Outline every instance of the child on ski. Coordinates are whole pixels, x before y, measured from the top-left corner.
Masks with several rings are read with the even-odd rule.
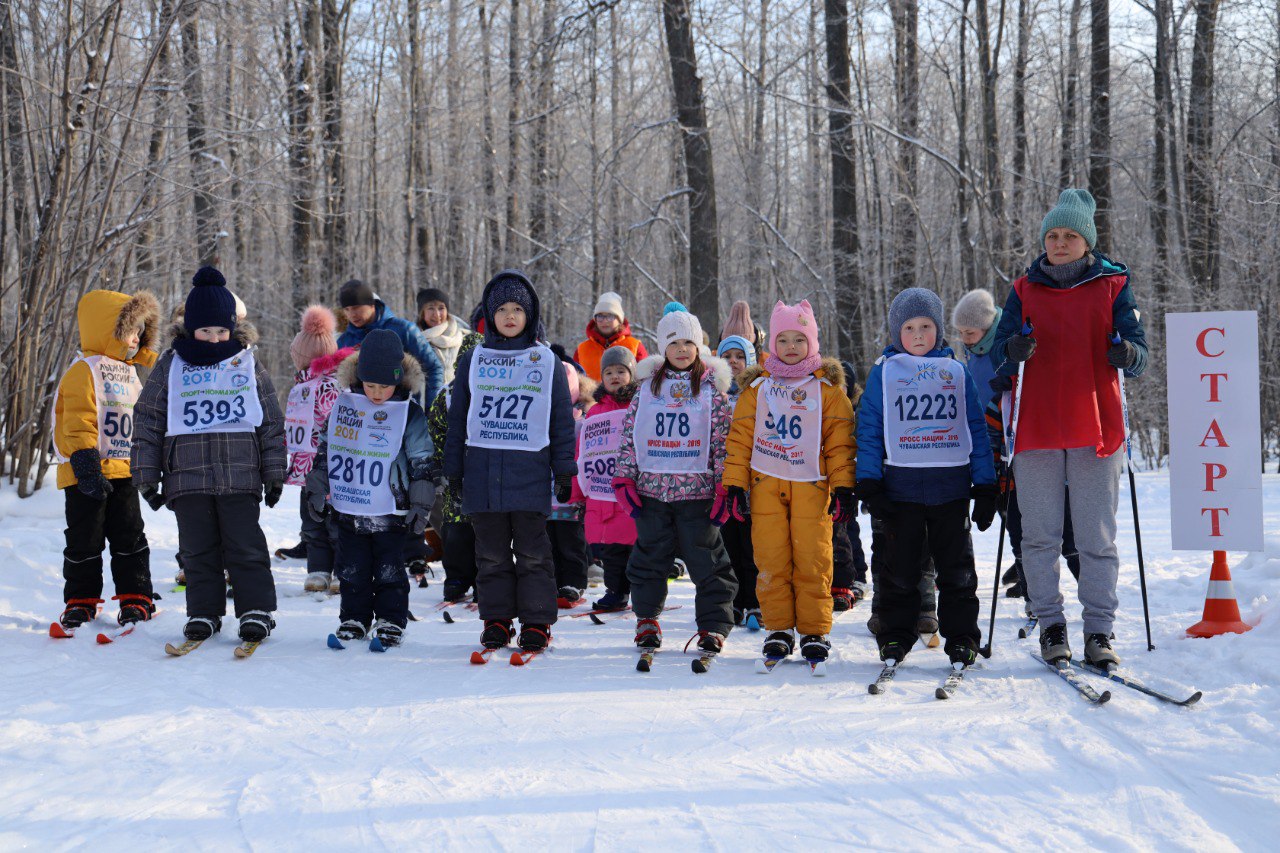
[[[816,321],[807,299],[792,307],[779,301],[772,312],[767,347],[771,354],[761,366],[744,370],[740,377],[742,388],[729,434],[723,486],[724,513],[716,521],[746,516],[748,509],[753,517],[752,540],[760,573],[756,585],[767,635],[762,652],[768,658],[784,658],[792,654],[795,644],[793,628],[801,632],[800,653],[809,661],[825,660],[830,650],[829,633],[832,621],[832,518],[842,526],[855,511],[853,409],[844,388],[845,374],[838,360],[820,356]]]
[[[981,400],[971,376],[942,340],[943,306],[937,294],[923,288],[906,288],[894,298],[889,311],[888,324],[892,341],[870,372],[858,415],[857,495],[887,527],[887,562],[876,581],[880,616],[877,637],[881,660],[900,664],[916,641],[920,596],[920,567],[924,550],[931,552],[937,572],[939,626],[950,661],[967,667],[975,661],[979,643],[977,582],[970,529],[969,500],[973,498],[972,522],[981,530],[989,528],[995,513],[995,475]]]
[[[383,647],[400,646],[408,619],[409,582],[404,563],[405,532],[420,537],[427,526],[434,495],[431,467],[432,447],[425,416],[416,401],[426,380],[418,360],[406,354],[398,336],[389,330],[375,329],[366,336],[359,350],[345,358],[337,369],[338,394],[320,438],[314,465],[307,478],[305,502],[316,520],[332,512],[338,533],[336,568],[341,591],[340,624],[335,634],[338,640],[362,640],[373,634]]]
[[[285,413],[286,445],[291,455],[286,484],[304,489],[332,407],[340,392],[336,377],[338,366],[354,349],[337,350],[336,341],[336,318],[330,309],[322,305],[311,305],[302,313],[300,330],[290,345],[290,355],[296,369],[294,384],[289,393]],[[310,592],[337,590],[333,576],[337,531],[331,521],[313,519],[305,500],[300,500],[301,538],[306,554],[308,573],[304,581],[304,590]]]
[[[1115,543],[1119,484],[1124,463],[1125,428],[1118,370],[1135,379],[1147,367],[1148,349],[1126,267],[1096,250],[1095,201],[1086,190],[1066,189],[1041,223],[1040,239],[1044,250],[1010,290],[991,350],[1001,375],[1015,375],[1020,362],[1025,367],[1015,394],[1022,397],[1011,453],[1022,523],[1022,561],[1032,613],[1039,619],[1041,652],[1047,662],[1070,659],[1058,560],[1063,541],[1064,508],[1069,505],[1075,542],[1081,556],[1078,595],[1082,605],[1086,662],[1105,669],[1120,663],[1110,641],[1118,601],[1116,595],[1119,561]]]
[[[587,541],[601,558],[606,593],[592,604],[593,610],[616,611],[627,608],[630,594],[630,584],[626,576],[627,564],[636,541],[636,526],[626,507],[619,503],[612,487],[612,479],[616,471],[625,414],[638,387],[634,380],[637,360],[631,350],[623,345],[606,349],[600,360],[602,380],[594,392],[594,404],[588,411],[579,433],[576,457],[579,470],[573,485],[573,501],[585,501],[585,524]]]
[[[588,584],[588,567],[590,562],[584,520],[584,504],[581,496],[574,496],[571,488],[569,499],[561,502],[553,492],[550,511],[547,522],[547,533],[551,546],[557,586],[557,606],[561,609],[571,609],[581,603]],[[552,344],[550,348],[560,360],[565,372],[571,400],[576,435],[581,430],[582,419],[596,388],[596,382],[585,374],[559,344]]]
[[[188,621],[183,632],[189,641],[203,641],[219,631],[226,608],[225,566],[232,583],[241,641],[263,641],[275,626],[276,595],[266,541],[259,524],[260,501],[273,508],[283,492],[287,459],[283,418],[269,374],[256,356],[257,333],[250,323],[237,321],[235,299],[218,269],[204,266],[195,274],[181,325],[175,326],[170,350],[160,357],[137,402],[132,460],[135,484],[154,510],[168,504],[177,517],[180,550],[184,556]]]
[[[696,587],[695,601],[698,647],[705,655],[718,654],[733,626],[732,604],[737,584],[720,536],[709,516],[724,463],[724,445],[731,415],[726,394],[730,381],[728,366],[720,359],[699,353],[703,334],[698,318],[680,309],[666,312],[656,328],[660,353],[640,362],[636,371],[639,387],[624,416],[617,472],[611,483],[618,501],[636,520],[637,540],[626,568],[637,622],[635,642],[642,650],[659,648],[662,637],[658,616],[667,598],[669,573],[678,550]]]
[[[110,542],[112,580],[120,607],[117,619],[120,625],[149,620],[154,610],[148,546],[130,461],[136,402],[143,387],[135,365],[153,366],[160,309],[154,296],[147,290],[131,296],[108,290],[91,290],[81,298],[76,311],[81,350],[58,384],[54,416],[54,445],[59,458],[57,488],[64,490],[67,525],[63,567],[65,608],[58,621],[67,632],[94,618],[103,592],[103,548]]]
[[[510,642],[514,617],[522,622],[518,643],[526,651],[543,651],[551,639],[550,627],[557,619],[555,573],[546,526],[553,481],[557,497],[567,501],[577,468],[573,457],[574,427],[567,377],[555,355],[540,342],[540,301],[531,281],[518,270],[503,270],[490,280],[483,293],[484,342],[457,361],[444,463],[449,488],[462,495],[462,512],[471,515],[476,540],[477,582],[481,617],[485,623],[481,641],[486,648],[499,649]]]
[[[763,624],[757,592],[758,570],[755,561],[751,538],[751,520],[749,514],[740,519],[731,517],[719,528],[739,586],[734,601],[735,625],[744,625],[753,630],[759,630]],[[717,355],[728,364],[733,380],[728,393],[731,411],[735,410],[742,388],[739,384],[739,378],[747,368],[757,365],[757,353],[753,342],[736,333],[723,338],[717,348]]]

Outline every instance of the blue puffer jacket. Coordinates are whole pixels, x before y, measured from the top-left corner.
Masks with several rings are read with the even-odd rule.
[[[369,332],[375,329],[388,329],[399,337],[406,353],[414,357],[421,365],[425,378],[425,395],[414,395],[420,406],[434,400],[444,385],[444,369],[436,351],[412,322],[398,316],[380,299],[375,298],[376,315],[371,322],[360,328],[350,324],[338,338],[338,348],[359,347]]]
[[[463,479],[462,514],[529,511],[550,514],[552,483],[554,475],[576,475],[574,421],[567,377],[563,370],[554,370],[548,446],[539,451],[500,450],[467,446],[467,417],[471,399],[470,364],[475,352],[474,348],[457,360],[448,414],[448,429],[443,463],[445,477]],[[486,286],[481,301],[484,313],[484,348],[498,350],[523,350],[535,345],[540,324],[540,302],[530,280],[520,271],[505,270],[495,275]],[[532,306],[524,332],[518,338],[505,338],[498,332],[488,305],[488,296],[497,281],[514,278],[529,290]]]
[[[965,368],[966,398],[966,417],[972,441],[969,465],[928,468],[910,468],[885,464],[882,372],[884,360],[904,354],[894,346],[887,346],[871,370],[858,407],[856,480],[881,480],[892,501],[937,505],[970,498],[970,486],[995,484],[995,472],[984,413],[984,398],[980,397],[972,376]],[[944,345],[928,353],[926,357],[954,357],[952,350]]]

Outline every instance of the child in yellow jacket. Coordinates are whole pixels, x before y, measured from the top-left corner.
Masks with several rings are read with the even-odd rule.
[[[761,366],[744,369],[738,380],[741,389],[729,434],[723,482],[724,519],[744,517],[749,508],[752,518],[752,542],[759,574],[756,587],[765,627],[769,632],[762,651],[767,658],[785,658],[794,650],[793,628],[801,633],[801,654],[810,661],[825,660],[831,646],[827,638],[832,622],[832,519],[843,525],[856,510],[853,496],[855,445],[852,406],[844,388],[844,371],[837,360],[820,356],[816,322],[808,300],[791,307],[779,301],[772,312],[767,349],[772,353]]]
[[[51,631],[61,637],[96,616],[103,589],[103,549],[109,542],[113,582],[120,607],[119,624],[148,620],[154,611],[148,545],[130,465],[134,405],[143,387],[135,366],[152,367],[158,356],[154,348],[160,311],[154,295],[144,291],[133,296],[108,290],[92,290],[79,299],[77,315],[81,350],[60,381],[55,402],[54,443],[59,459],[57,486],[64,491],[67,524],[63,566],[65,611]]]

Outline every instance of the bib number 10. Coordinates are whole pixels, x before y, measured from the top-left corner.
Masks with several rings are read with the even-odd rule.
[[[353,483],[377,487],[382,484],[385,471],[384,463],[379,460],[354,459],[349,456],[334,454],[329,459],[329,478],[331,482]]]
[[[527,420],[529,410],[534,399],[531,395],[518,394],[492,396],[485,395],[482,397],[479,413],[481,419],[495,418],[505,420]]]
[[[894,401],[900,421],[952,420],[958,416],[956,394],[915,395],[909,394],[900,396]]]
[[[690,422],[688,413],[658,413],[655,432],[658,437],[688,437],[690,433]]]
[[[207,426],[211,424],[243,419],[247,413],[242,395],[237,395],[231,400],[222,399],[215,401],[207,398],[188,401],[183,404],[183,422],[186,427]]]
[[[307,436],[307,429],[305,425],[297,424],[290,425],[286,424],[286,434],[287,442],[294,446],[302,446]]]

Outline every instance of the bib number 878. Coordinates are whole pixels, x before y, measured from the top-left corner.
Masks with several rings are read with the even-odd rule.
[[[688,413],[658,413],[655,430],[657,437],[674,437],[678,434],[681,438],[688,437],[690,433],[690,422]]]
[[[230,401],[222,399],[215,401],[207,398],[188,401],[183,404],[183,422],[186,427],[209,426],[216,422],[225,422],[242,419],[247,415],[243,395],[237,395]]]
[[[918,421],[954,419],[958,416],[956,394],[915,395],[910,394],[897,397],[893,404],[898,408],[898,416],[900,421]]]
[[[329,457],[329,478],[331,482],[354,483],[376,487],[381,486],[384,476],[384,463],[378,459],[370,461],[362,458],[357,461],[349,456],[335,454]]]
[[[516,394],[492,396],[486,395],[482,396],[479,414],[480,419],[487,419],[491,417],[506,420],[527,420],[529,410],[534,398],[530,395]]]

